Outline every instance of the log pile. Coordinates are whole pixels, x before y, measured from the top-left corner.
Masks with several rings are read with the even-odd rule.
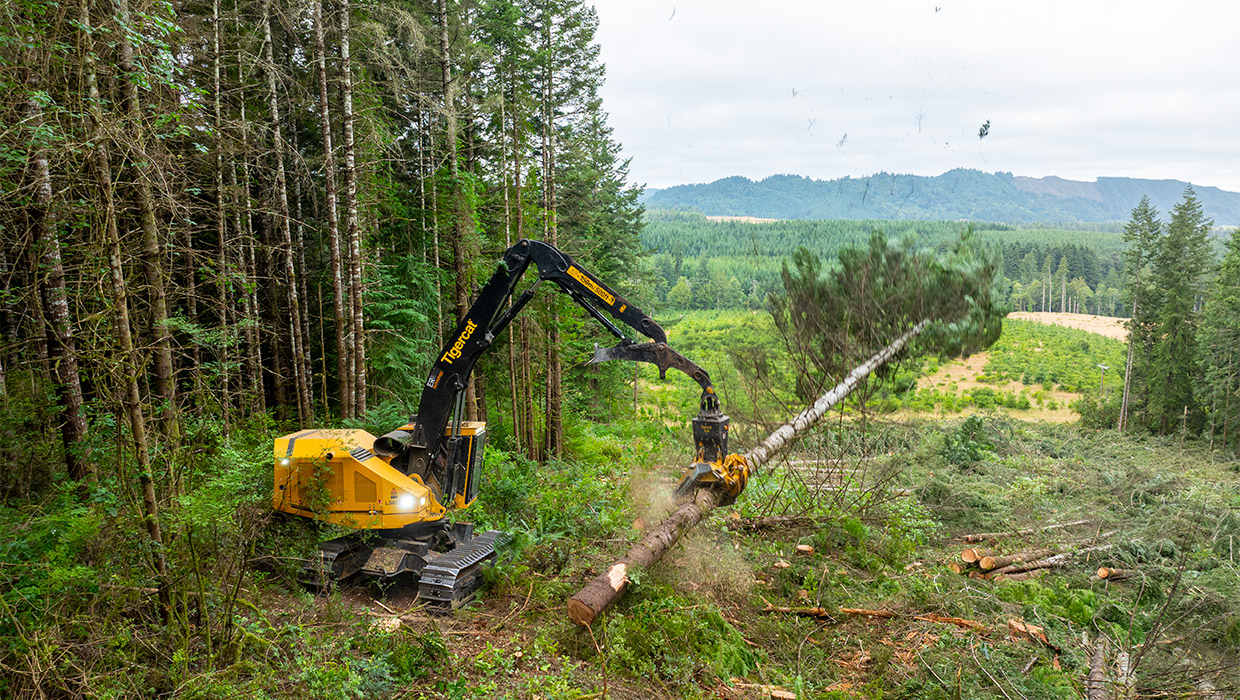
[[[1077,544],[1058,547],[1019,545],[1017,549],[1012,547],[989,549],[969,547],[960,551],[958,560],[949,561],[946,566],[954,572],[975,579],[999,581],[1014,581],[1040,576],[1048,570],[1065,566],[1082,556],[1106,551],[1114,547],[1110,544],[1098,544],[1082,545]],[[1029,534],[1084,524],[1088,521],[1076,521],[1032,530],[1024,530],[1005,533],[986,533],[966,535],[961,538],[967,543],[1004,541],[1019,534]],[[1102,567],[1095,572],[1100,579],[1121,580],[1132,573],[1125,570]],[[1095,540],[1103,539],[1115,533],[1109,532],[1097,536]]]
[[[721,494],[713,489],[701,488],[692,499],[687,499],[640,542],[570,598],[567,607],[569,617],[578,624],[589,626],[598,614],[620,598],[629,585],[629,572],[647,568],[661,559],[683,534],[696,525],[720,503]],[[924,320],[850,372],[844,380],[816,400],[814,404],[775,431],[745,456],[749,466],[751,480],[763,466],[792,445],[862,383],[869,375],[896,355],[927,326],[929,320]]]

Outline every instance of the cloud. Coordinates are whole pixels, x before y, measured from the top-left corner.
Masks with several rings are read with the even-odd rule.
[[[785,171],[821,178],[867,174],[879,170],[933,175],[956,166],[1091,179],[1097,176],[1174,177],[1240,191],[1240,131],[1233,126],[1240,111],[1240,83],[1233,74],[1240,63],[1240,7],[1222,3],[992,3],[976,1],[894,2],[736,2],[732,0],[603,0],[596,3],[600,18],[599,39],[609,75],[603,94],[616,135],[632,161],[633,178],[660,187],[739,174],[754,178]],[[987,119],[993,123],[988,138],[979,142],[976,131]]]

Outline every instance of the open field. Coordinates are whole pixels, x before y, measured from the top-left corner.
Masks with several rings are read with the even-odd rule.
[[[1119,389],[1124,346],[1113,338],[1115,327],[1110,335],[1054,323],[1049,328],[1038,318],[1026,319],[1013,314],[1005,320],[1003,335],[988,351],[944,363],[928,362],[917,382],[917,395],[913,401],[905,401],[903,415],[936,415],[992,411],[1023,420],[1068,423],[1078,418],[1071,404],[1087,392],[1094,396]],[[1118,319],[1072,314],[1033,314],[1038,317],[1068,317],[1068,321],[1092,324],[1096,328],[1107,328],[1106,322]],[[1105,364],[1112,370],[1105,382],[1099,364]]]
[[[1114,339],[1125,341],[1127,337],[1127,330],[1124,325],[1128,319],[1094,315],[1052,312],[1011,312],[1007,318],[1019,320],[1025,320],[1077,329],[1099,334]]]

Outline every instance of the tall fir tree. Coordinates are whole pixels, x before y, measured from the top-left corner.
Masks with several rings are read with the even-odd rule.
[[[1155,333],[1148,376],[1151,384],[1159,389],[1151,392],[1149,400],[1151,416],[1161,434],[1177,429],[1181,419],[1186,427],[1194,431],[1200,427],[1203,415],[1193,388],[1199,377],[1197,332],[1200,322],[1200,306],[1203,301],[1213,255],[1207,236],[1213,221],[1206,219],[1194,191],[1189,187],[1172,211],[1166,234],[1161,240],[1154,258],[1151,281],[1159,297],[1155,320]]]
[[[1200,333],[1201,381],[1197,383],[1199,403],[1208,414],[1211,437],[1219,438],[1222,451],[1240,452],[1240,444],[1236,432],[1240,427],[1240,232],[1233,232],[1226,245],[1224,256],[1213,284],[1202,316]]]

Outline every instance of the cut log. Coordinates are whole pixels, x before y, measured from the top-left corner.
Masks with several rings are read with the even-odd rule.
[[[967,570],[965,566],[957,562],[950,562],[946,565],[950,570],[957,574],[964,574]]]
[[[685,532],[697,524],[720,503],[721,494],[711,489],[701,488],[692,499],[684,502],[622,557],[570,598],[567,608],[570,619],[581,625],[590,625],[596,616],[618,599],[628,587],[630,570],[646,568],[660,560]],[[790,446],[852,392],[875,370],[893,357],[929,323],[928,319],[922,321],[856,368],[843,380],[788,423],[780,427],[746,455],[751,480],[763,465]]]
[[[1055,550],[1051,548],[1042,548],[999,557],[991,556],[981,557],[978,561],[978,565],[982,570],[989,571],[1036,560],[1055,554]]]
[[[646,568],[663,557],[669,548],[677,542],[683,533],[700,522],[704,516],[718,505],[721,495],[713,490],[699,489],[693,500],[685,502],[657,527],[650,531],[644,539],[629,550],[627,554],[584,587],[568,601],[568,615],[573,621],[586,626],[590,625],[596,616],[618,598],[629,585],[629,570]]]
[[[1066,564],[1078,556],[1100,551],[1111,549],[1113,545],[1108,544],[1082,548],[1030,562],[1010,565],[990,572],[991,577],[996,579],[1001,576],[1007,576],[1008,580],[1012,580],[1010,575],[1041,569],[1055,568]]]
[[[1116,700],[1129,700],[1135,696],[1135,670],[1131,656],[1121,648],[1116,652],[1115,669],[1116,677],[1115,690]]]
[[[989,551],[975,548],[967,548],[961,552],[960,556],[963,561],[969,564],[976,564],[984,557],[989,556]]]
[[[795,550],[796,554],[808,556],[813,554],[815,550],[813,546],[804,544],[797,544]]]
[[[1101,567],[1097,570],[1096,574],[1099,579],[1103,579],[1111,581],[1120,581],[1131,577],[1137,573],[1133,570],[1112,568],[1106,567]]]
[[[1026,535],[1058,529],[1073,527],[1088,524],[1091,520],[1085,519],[1070,522],[1050,525],[1038,528],[1033,528],[1004,532],[979,533],[963,535],[960,539],[967,543],[978,543],[995,540]]]
[[[998,574],[990,577],[994,582],[1013,581],[1018,581],[1037,578],[1045,574],[1048,569],[1038,569],[1023,572],[1007,574]]]
[[[1095,642],[1088,675],[1085,686],[1087,700],[1111,700],[1106,690],[1105,673],[1105,638],[1099,637]]]

